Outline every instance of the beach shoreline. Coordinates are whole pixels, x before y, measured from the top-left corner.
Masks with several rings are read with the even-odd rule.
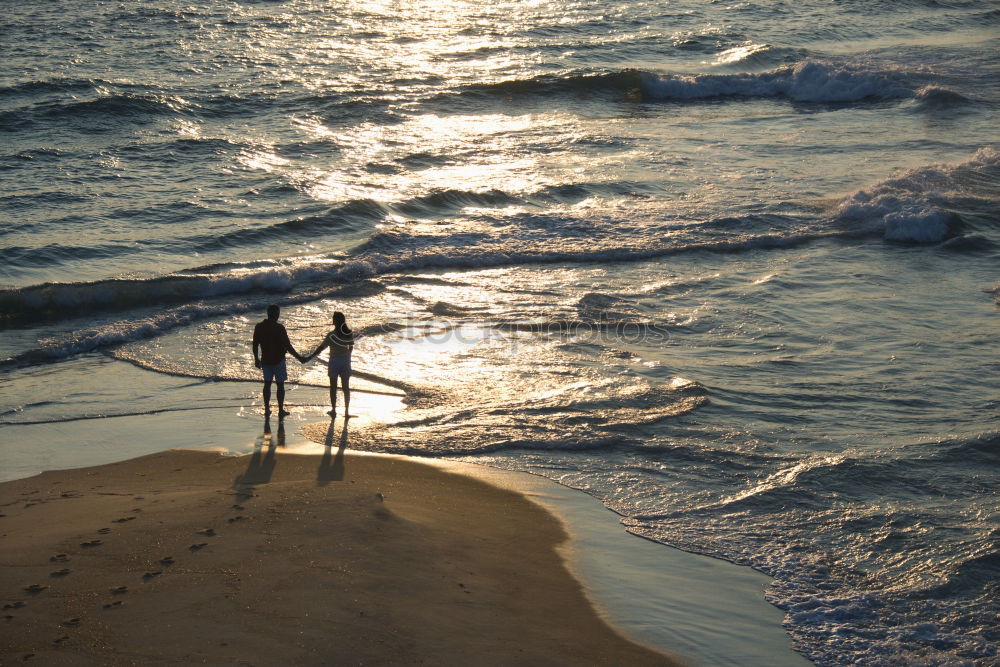
[[[1,653],[4,665],[30,656],[44,664],[150,664],[180,662],[219,664],[466,664],[470,658],[481,664],[681,664],[654,650],[626,640],[601,620],[555,549],[566,537],[558,520],[520,494],[398,457],[355,456],[341,451],[315,455],[285,454],[271,448],[238,458],[210,452],[173,450],[95,467],[50,472],[0,485],[5,540],[0,550],[7,631]]]
[[[619,635],[662,652],[681,654],[690,664],[727,665],[767,664],[794,667],[810,663],[790,649],[790,640],[782,626],[782,612],[765,601],[763,593],[771,578],[750,569],[701,555],[687,553],[628,534],[618,516],[590,495],[535,475],[499,469],[477,461],[405,456],[358,451],[355,446],[365,447],[381,421],[395,419],[398,403],[384,403],[383,397],[356,396],[359,418],[349,420],[350,432],[342,419],[321,421],[325,391],[297,386],[290,393],[294,413],[282,422],[263,420],[246,384],[221,382],[191,386],[182,379],[163,378],[119,361],[106,361],[107,371],[124,393],[157,383],[157,391],[175,404],[196,409],[193,413],[171,410],[150,414],[127,414],[64,422],[2,426],[6,433],[2,472],[11,483],[28,484],[51,475],[78,475],[82,468],[103,477],[102,464],[122,465],[174,450],[191,451],[235,462],[240,474],[215,483],[219,493],[232,493],[238,475],[243,483],[270,488],[292,469],[285,464],[299,454],[312,462],[299,483],[319,486],[322,475],[343,474],[344,460],[398,461],[404,468],[410,463],[444,469],[448,479],[463,476],[518,495],[542,507],[570,538],[557,545],[559,555],[599,617]],[[30,602],[22,588],[32,583],[53,586],[50,574],[70,565],[37,571],[39,582],[12,582],[3,603]],[[140,575],[158,569],[163,554],[151,554]],[[88,477],[87,487],[105,483]],[[122,518],[138,506],[122,507]],[[188,417],[211,414],[210,420]],[[121,527],[113,523],[101,527],[114,529]],[[122,524],[135,527],[137,519]],[[181,554],[196,540],[182,546]]]

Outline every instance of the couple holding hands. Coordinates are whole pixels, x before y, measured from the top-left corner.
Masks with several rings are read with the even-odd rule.
[[[350,400],[349,382],[351,371],[351,355],[354,343],[354,334],[347,325],[344,314],[338,311],[333,314],[332,320],[334,328],[311,354],[304,356],[299,355],[291,344],[285,327],[278,322],[279,306],[271,304],[267,309],[267,318],[256,325],[254,329],[252,347],[256,367],[262,369],[264,384],[263,389],[264,417],[270,417],[271,382],[277,383],[277,398],[279,419],[291,413],[284,409],[284,383],[288,376],[284,359],[287,351],[304,365],[326,348],[330,348],[328,366],[331,408],[327,413],[333,418],[336,413],[336,393],[338,377],[342,385],[345,407],[345,417],[351,417],[347,414]]]

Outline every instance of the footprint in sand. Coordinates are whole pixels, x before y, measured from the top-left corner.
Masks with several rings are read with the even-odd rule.
[[[241,515],[227,519],[229,523],[233,523],[239,521],[244,520],[247,518],[244,516]]]
[[[70,560],[67,554],[58,554],[50,557],[50,562],[67,562]]]
[[[216,536],[216,531],[212,528],[207,528],[201,530],[195,531],[197,534],[205,536]]]
[[[152,579],[162,574],[162,571],[150,571],[152,572],[147,572],[143,574],[143,579],[148,580]]]
[[[113,520],[114,523],[124,523],[135,519],[137,517],[131,516],[127,517],[123,517]]]
[[[239,511],[241,511],[245,509],[245,507],[239,504],[234,504],[233,506],[232,504],[232,509]]]
[[[63,636],[53,640],[53,645],[58,645],[65,641],[67,641],[71,638],[68,636]]]
[[[52,577],[63,577],[69,574],[71,570],[67,568],[63,568],[63,569],[51,572],[50,575]]]
[[[194,551],[200,550],[206,546],[207,546],[207,543],[195,543],[197,544],[192,544],[189,548],[189,550]]]
[[[124,594],[128,592],[128,586],[118,586],[118,587],[110,589],[110,592],[115,595]]]
[[[71,618],[63,621],[60,625],[67,627],[76,627],[81,623],[81,619],[77,617]]]
[[[86,542],[80,543],[80,546],[86,548],[99,546],[99,545],[103,544],[103,541],[99,539],[95,539]]]
[[[25,607],[27,604],[22,601],[15,601],[14,603],[6,604],[4,605],[3,609],[16,609]]]
[[[171,565],[175,563],[175,559],[171,556],[167,556],[163,558],[158,562],[164,565]]]
[[[107,534],[111,532],[110,528],[104,527],[106,528],[99,529],[97,532],[100,534]]]
[[[49,587],[37,584],[32,584],[24,588],[24,592],[35,595],[45,590]]]
[[[123,606],[124,602],[120,600],[111,603],[107,603],[103,605],[103,609],[109,609],[118,608]]]

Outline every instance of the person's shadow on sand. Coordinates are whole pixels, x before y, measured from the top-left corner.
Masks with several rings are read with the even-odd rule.
[[[284,424],[280,421],[274,438],[272,435],[269,419],[265,419],[263,434],[257,440],[246,471],[234,480],[232,487],[240,492],[239,497],[240,501],[252,497],[254,486],[268,483],[271,479],[276,462],[276,447],[285,445],[285,437]]]
[[[324,450],[317,473],[317,486],[324,486],[333,481],[343,481],[345,472],[344,461],[344,454],[348,441],[348,429],[349,419],[345,419],[343,425],[339,440],[338,448],[334,456],[332,451],[334,441],[336,437],[336,431],[333,420],[331,420],[324,442]]]

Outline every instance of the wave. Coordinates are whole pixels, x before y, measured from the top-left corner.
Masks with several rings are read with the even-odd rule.
[[[595,292],[589,292],[579,299],[576,305],[577,312],[583,321],[629,321],[637,316],[638,312],[634,306],[635,301],[614,295]]]
[[[392,215],[414,218],[434,218],[461,213],[469,209],[489,209],[522,206],[574,203],[596,193],[617,194],[634,191],[633,184],[597,184],[552,185],[527,194],[510,194],[499,190],[473,191],[454,189],[436,190],[398,202],[381,202],[367,198],[352,200],[312,215],[306,215],[268,225],[233,229],[222,233],[174,237],[167,241],[145,240],[144,247],[159,246],[169,253],[204,253],[228,248],[257,247],[269,241],[311,239],[320,234],[366,231]],[[43,247],[13,247],[0,251],[0,257],[16,267],[31,266],[50,266],[67,261],[100,257],[107,257],[137,251],[137,246],[105,244],[93,247],[79,247],[51,244]],[[226,210],[208,210],[195,202],[183,201],[139,210],[121,209],[112,211],[111,216],[122,219],[135,217],[154,218],[158,224],[179,224],[206,217],[240,217]],[[0,198],[0,206],[14,210],[55,203],[77,203],[90,201],[78,196],[56,192]],[[164,153],[172,153],[176,150],[197,151],[226,150],[233,145],[223,140],[166,142],[159,150]],[[286,197],[300,191],[292,185],[273,186],[268,194]],[[113,301],[100,297],[78,301],[81,308]],[[210,296],[224,292],[207,293],[180,287],[179,295]],[[14,224],[0,230],[1,235],[23,231],[24,227]],[[163,289],[153,296],[164,297]],[[162,157],[160,164],[172,158]],[[5,301],[0,293],[0,305]],[[65,218],[56,222],[70,222]]]
[[[470,207],[498,208],[523,203],[523,199],[498,190],[493,190],[477,192],[449,189],[430,193],[393,206],[394,210],[400,214],[415,217],[421,217],[427,215],[436,215],[450,210],[455,211]]]
[[[871,457],[867,450],[837,454],[817,455],[789,461],[776,459],[770,466],[777,468],[757,480],[749,480],[746,488],[694,508],[697,512],[736,511],[765,512],[788,506],[821,511],[830,506],[831,498],[849,498],[862,494],[863,490],[878,487],[884,495],[905,495],[916,478],[922,479],[924,492],[941,499],[975,497],[983,481],[968,477],[969,466],[992,468],[1000,459],[1000,433],[994,431],[951,440],[910,445],[879,457]],[[665,516],[651,514],[640,517],[644,520],[657,519]]]
[[[994,287],[990,289],[985,289],[986,293],[992,294],[997,304],[1000,305],[1000,281]]]
[[[574,92],[589,92],[605,90],[623,92],[640,89],[648,72],[636,69],[625,69],[620,71],[604,72],[587,72],[577,71],[560,74],[547,74],[525,79],[514,79],[488,83],[471,84],[459,90],[461,94],[472,96],[487,96],[516,97],[538,95],[558,94]]]
[[[0,127],[5,127],[6,131],[17,131],[44,123],[54,122],[73,124],[84,124],[88,130],[107,127],[117,127],[124,123],[143,123],[157,117],[172,116],[193,111],[192,103],[179,96],[153,93],[141,94],[115,93],[88,100],[79,101],[46,103],[26,109],[0,112]]]
[[[173,115],[190,107],[191,103],[178,96],[163,94],[123,94],[119,93],[83,101],[49,105],[44,110],[45,115],[62,118],[76,116],[91,117],[95,116],[106,117],[118,121],[139,116]]]
[[[0,328],[145,307],[200,306],[192,302],[252,294],[284,294],[316,284],[342,286],[391,274],[434,268],[462,268],[567,262],[637,261],[692,250],[735,252],[756,249],[789,247],[831,234],[822,231],[804,234],[786,233],[748,235],[737,231],[728,237],[686,242],[651,239],[645,229],[631,230],[614,227],[602,231],[571,227],[572,236],[567,235],[565,226],[545,215],[546,221],[532,229],[521,229],[513,236],[503,230],[498,234],[460,232],[440,236],[413,234],[394,229],[377,232],[347,256],[330,255],[208,266],[150,279],[115,279],[76,283],[52,283],[0,290]],[[214,307],[205,306],[208,317],[217,312]]]
[[[35,148],[19,151],[17,153],[0,155],[0,170],[4,171],[24,168],[27,166],[33,166],[32,163],[37,163],[56,162],[64,158],[66,152],[53,148]]]
[[[174,329],[212,317],[262,311],[272,301],[284,306],[327,298],[341,298],[377,294],[385,289],[381,283],[362,280],[351,284],[305,291],[282,298],[271,297],[266,300],[249,300],[201,301],[172,308],[163,308],[150,303],[151,299],[147,296],[144,305],[149,307],[145,313],[137,313],[126,319],[106,321],[94,321],[93,317],[88,317],[88,326],[62,335],[39,341],[40,345],[0,360],[0,370],[16,368],[58,361],[74,356],[158,336]],[[89,314],[70,307],[77,304],[68,304],[64,309],[69,316]],[[124,299],[129,291],[128,287],[110,293]],[[143,291],[138,289],[138,294],[128,298],[134,305],[142,299]],[[106,283],[140,283],[144,281],[105,281],[88,285],[102,285]],[[252,290],[256,294],[262,290]],[[52,314],[60,319],[59,314]]]
[[[0,87],[0,98],[4,98],[53,94],[64,95],[69,92],[73,93],[105,91],[115,88],[137,91],[145,91],[152,90],[152,87],[140,84],[124,83],[117,83],[100,79],[64,77],[51,78],[53,79],[24,81],[14,84]]]
[[[981,149],[968,161],[954,165],[933,165],[900,172],[883,181],[854,193],[842,199],[833,210],[834,221],[841,226],[865,227],[881,232],[886,240],[892,241],[922,243],[936,243],[956,234],[967,225],[968,220],[957,213],[956,208],[995,211],[1000,197],[1000,152],[990,146]]]
[[[785,98],[798,102],[829,103],[847,103],[868,100],[888,100],[914,98],[915,84],[904,70],[885,67],[866,66],[846,63],[837,64],[813,59],[806,60],[761,72],[746,72],[727,74],[662,74],[646,70],[630,69],[608,72],[570,72],[467,86],[459,91],[461,95],[478,97],[489,96],[516,97],[605,91],[639,96],[644,101],[690,101],[724,97]],[[926,98],[944,98],[948,91],[925,87],[922,95]],[[962,96],[951,93],[952,98],[956,100]]]
[[[123,247],[118,245],[74,246],[59,244],[51,244],[38,248],[15,246],[0,247],[0,264],[8,266],[46,268],[62,262],[113,257],[118,257],[131,252],[140,252],[139,248],[132,246]]]
[[[696,383],[679,379],[661,386],[650,386],[626,395],[603,399],[589,393],[557,392],[520,401],[446,409],[418,409],[412,418],[379,429],[376,436],[352,439],[352,448],[364,450],[423,456],[446,456],[477,455],[517,449],[578,451],[641,448],[645,443],[636,431],[644,426],[690,413],[708,402],[706,389]],[[326,434],[327,425],[319,424],[305,427],[304,434],[321,443]],[[490,437],[482,437],[485,429]]]
[[[222,409],[233,410],[233,404],[222,404],[220,405],[204,405],[179,408],[175,407],[169,408],[156,408],[144,410],[115,412],[117,413],[85,414],[73,416],[58,417],[49,419],[17,421],[0,420],[0,426],[30,426],[46,424],[54,424],[103,419],[109,419],[125,417],[144,416],[167,413]]]
[[[721,219],[704,223],[710,233],[677,235],[673,221],[637,225],[630,220],[525,214],[495,218],[485,216],[476,232],[429,229],[402,225],[379,230],[347,255],[332,254],[209,266],[149,279],[115,279],[82,283],[54,283],[0,290],[0,328],[134,310],[122,320],[102,325],[90,333],[52,341],[0,363],[19,365],[33,359],[50,360],[151,336],[201,318],[259,309],[262,299],[296,303],[338,290],[386,289],[372,279],[430,269],[454,269],[550,263],[638,261],[690,251],[734,252],[791,247],[826,238],[851,238],[878,235],[892,241],[937,242],[970,225],[968,219],[957,221],[956,205],[994,211],[1000,195],[1000,152],[984,147],[969,161],[956,165],[939,165],[903,172],[843,199],[834,207],[830,221],[776,216]],[[644,326],[654,331],[658,325],[629,318],[628,303],[606,304],[597,293],[578,303],[581,321],[600,319],[600,311],[621,311],[624,326]],[[497,195],[447,191],[424,199],[423,204],[450,205],[474,200],[495,203]],[[339,223],[338,213],[331,218],[321,216],[288,223],[312,228]],[[353,214],[380,216],[381,204],[355,202]],[[558,323],[524,324],[513,323],[504,326],[563,326]]]
[[[778,47],[767,44],[759,44],[751,42],[746,42],[716,53],[714,65],[728,69],[738,68],[742,70],[788,65],[807,59],[808,53],[802,48]]]
[[[922,452],[921,457],[936,461],[976,466],[993,466],[1000,463],[1000,431],[993,431],[978,434],[968,437],[930,443],[918,447]]]
[[[460,318],[474,315],[482,310],[481,308],[462,306],[443,301],[437,301],[427,309],[433,314],[445,317],[455,317]]]
[[[128,363],[140,368],[171,376],[195,379],[202,382],[235,382],[258,383],[260,378],[225,372],[193,372],[189,365],[164,363],[160,359],[154,362],[145,356],[135,354],[126,347],[113,352],[114,358]],[[419,400],[427,401],[433,392],[425,388],[402,381],[362,371],[354,370],[353,375],[378,385],[397,390],[396,392],[374,390],[369,388],[354,388],[361,393],[405,398],[404,402],[411,404]],[[368,326],[355,332],[359,338],[381,334],[398,330],[404,326],[391,323],[381,323]],[[326,382],[312,383],[300,379],[286,381],[287,385],[327,388]],[[66,421],[92,417],[67,417]],[[29,424],[23,421],[12,421],[5,423]],[[0,417],[8,415],[4,413]]]
[[[359,231],[370,228],[371,224],[385,218],[389,211],[384,205],[373,200],[366,199],[355,201],[329,209],[321,214],[296,218],[272,225],[247,229],[239,229],[221,234],[188,237],[181,240],[185,245],[198,252],[206,252],[223,248],[255,246],[267,241],[338,231]]]
[[[933,111],[937,112],[966,106],[974,103],[970,98],[948,89],[932,85],[927,85],[917,90],[914,94],[914,107],[920,111]]]
[[[691,100],[708,98],[738,96],[743,97],[783,97],[799,102],[838,103],[855,102],[870,99],[891,99],[912,97],[913,93],[901,72],[885,69],[872,69],[846,64],[837,65],[813,60],[806,61],[760,73],[712,74],[685,76],[671,75],[659,76],[647,74],[643,78],[644,96],[654,100]]]
[[[0,206],[13,216],[24,211],[39,207],[51,208],[76,204],[85,204],[91,202],[90,198],[74,193],[55,191],[45,191],[36,193],[8,195],[0,197]],[[6,226],[0,230],[0,235],[8,234],[15,230],[22,230],[33,223],[22,223]]]

